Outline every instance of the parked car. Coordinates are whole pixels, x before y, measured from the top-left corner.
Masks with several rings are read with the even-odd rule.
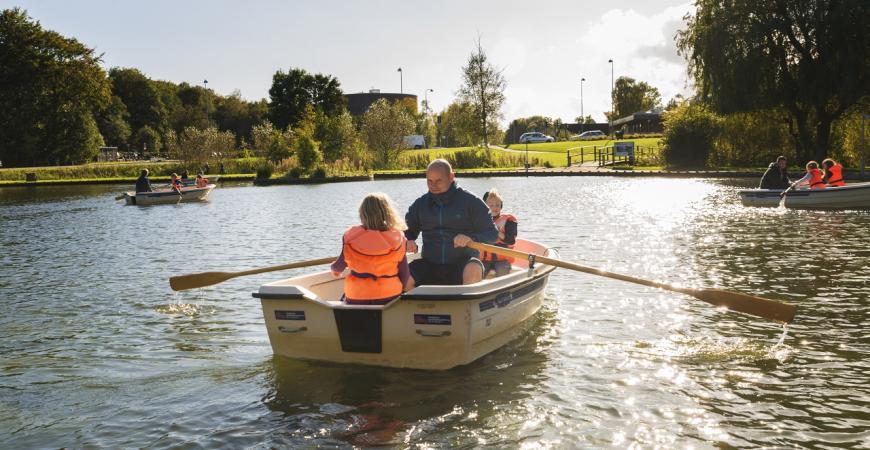
[[[599,130],[591,130],[582,133],[578,135],[575,135],[570,138],[572,140],[582,140],[601,139],[606,137],[607,135],[603,132]]]
[[[519,143],[531,143],[550,142],[554,142],[555,138],[551,136],[538,132],[528,132],[522,134],[519,139]]]

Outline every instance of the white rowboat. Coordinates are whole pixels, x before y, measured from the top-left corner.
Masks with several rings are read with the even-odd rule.
[[[180,192],[173,190],[160,190],[149,192],[140,192],[128,191],[123,194],[123,198],[128,205],[143,205],[162,204],[183,202],[202,201],[206,200],[211,191],[215,188],[215,184],[209,184],[202,188],[192,187],[183,187]]]
[[[849,184],[839,187],[828,187],[824,189],[806,189],[789,191],[785,196],[784,206],[788,208],[809,209],[870,209],[870,182]],[[774,207],[779,207],[783,190],[773,189],[752,189],[739,191],[743,206]]]
[[[516,337],[523,329],[521,325],[537,313],[541,306],[548,277],[555,267],[538,265],[529,270],[527,261],[515,261],[510,274],[470,285],[456,286],[419,286],[386,305],[369,306],[349,305],[341,302],[344,279],[335,277],[328,271],[291,278],[263,285],[251,295],[260,299],[269,338],[275,354],[300,359],[418,369],[443,370],[470,363],[504,345]],[[555,250],[527,240],[517,239],[516,250],[558,259]]]

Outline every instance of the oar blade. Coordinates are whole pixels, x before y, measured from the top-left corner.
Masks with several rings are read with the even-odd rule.
[[[786,303],[774,300],[741,293],[714,289],[698,289],[691,292],[691,295],[705,302],[718,306],[722,306],[731,310],[753,315],[771,320],[785,323],[789,323],[793,321],[796,313],[796,306]]]
[[[180,291],[209,286],[220,283],[235,276],[235,273],[229,272],[206,272],[202,273],[192,274],[171,277],[169,281],[171,288],[176,291]]]

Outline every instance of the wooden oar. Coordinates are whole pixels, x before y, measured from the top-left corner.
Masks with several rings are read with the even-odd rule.
[[[170,286],[173,290],[178,291],[185,290],[213,285],[237,277],[262,273],[325,264],[335,261],[336,257],[327,257],[318,259],[262,268],[252,269],[244,271],[234,272],[207,272],[183,275],[169,278]]]
[[[793,305],[770,299],[717,289],[698,289],[678,287],[634,277],[610,272],[542,256],[535,255],[534,260],[540,263],[643,285],[686,294],[713,305],[727,307],[728,309],[753,315],[775,321],[789,323],[794,319],[796,307]],[[470,242],[468,247],[478,250],[523,259],[528,259],[530,254],[506,248],[474,242]]]

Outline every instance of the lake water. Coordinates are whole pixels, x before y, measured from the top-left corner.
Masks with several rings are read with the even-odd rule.
[[[424,179],[301,186],[221,185],[206,203],[134,207],[112,200],[127,185],[0,188],[0,448],[283,448],[381,445],[422,448],[781,447],[870,448],[870,212],[826,212],[743,208],[736,190],[755,181],[586,177],[467,179],[459,183],[477,194],[496,186],[506,198],[505,210],[519,216],[521,236],[558,247],[564,260],[668,283],[733,290],[799,304],[798,316],[785,335],[780,325],[742,314],[723,312],[690,297],[560,269],[551,276],[544,308],[520,339],[470,365],[441,373],[304,362],[272,356],[258,301],[250,295],[260,284],[295,274],[305,269],[239,278],[199,291],[176,294],[167,286],[170,275],[213,270],[232,271],[337,255],[342,231],[357,220],[356,206],[367,191],[388,192],[402,211],[426,189]]]

